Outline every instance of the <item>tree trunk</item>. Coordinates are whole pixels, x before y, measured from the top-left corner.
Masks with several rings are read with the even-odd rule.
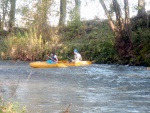
[[[11,5],[10,3],[11,8],[10,6],[9,20],[9,30],[11,33],[15,24],[15,12],[16,4],[16,0],[10,0]]]
[[[41,16],[42,20],[42,23],[47,23],[47,16],[49,5],[48,0],[42,0],[42,12],[41,10],[42,14],[42,18]]]
[[[136,17],[136,21],[135,24],[137,25],[141,25],[139,27],[147,26],[148,28],[148,24],[147,24],[149,20],[148,21],[148,16],[145,10],[145,0],[138,0],[138,12]]]
[[[132,34],[131,27],[130,16],[128,15],[130,15],[129,11],[129,7],[128,0],[124,0],[125,16],[125,29],[130,40],[131,40],[131,32]]]
[[[131,56],[132,43],[131,40],[131,29],[129,15],[129,9],[128,0],[124,0],[125,14],[125,20],[123,20],[121,16],[121,12],[120,7],[117,1],[118,0],[113,0],[113,2],[114,10],[116,14],[117,28],[116,33],[115,46],[117,50],[119,55],[121,58],[125,58]]]
[[[75,0],[75,19],[80,20],[80,14],[81,4],[81,0]]]
[[[0,16],[0,32],[2,30],[2,26],[1,15]]]
[[[7,9],[8,5],[8,1],[10,0],[5,0],[7,1],[3,1],[2,6],[2,13],[1,24],[2,30],[4,27],[6,14],[8,13]]]
[[[117,1],[118,0],[113,0],[113,7],[116,15],[116,19],[117,25],[118,26],[117,30],[122,30],[124,26],[123,24],[124,24],[121,14],[121,11],[120,6]]]
[[[145,0],[138,0],[138,12],[137,16],[140,17],[145,17],[147,14],[145,10]]]
[[[117,1],[118,0],[113,0],[113,5],[114,11],[116,15],[116,26],[114,23],[109,13],[103,0],[99,0],[99,1],[101,4],[109,20],[109,23],[111,28],[115,34],[115,47],[117,51],[119,56],[121,57],[119,58],[122,58],[130,56],[132,46],[131,37],[131,29],[130,24],[129,13],[128,0],[124,0],[125,4],[125,22],[121,16],[121,12],[120,7]]]
[[[103,0],[99,0],[99,1],[101,4],[104,10],[109,22],[109,24],[113,32],[115,32],[115,28],[116,29],[112,19],[109,13]]]
[[[60,0],[60,15],[59,22],[59,26],[62,27],[65,25],[66,15],[66,10],[67,0]]]
[[[130,32],[131,28],[130,30],[129,15],[128,0],[124,0],[125,10],[125,20],[124,22],[121,16],[121,12],[120,7],[117,1],[118,0],[113,0],[113,2],[114,10],[116,14],[117,28],[116,39],[115,43],[116,43],[115,45],[118,52],[119,56],[123,58],[124,57],[128,57],[131,51],[131,45],[132,47],[131,38],[131,30]]]
[[[130,20],[129,11],[129,7],[128,0],[124,0],[124,4],[125,12],[125,24],[130,24]]]
[[[44,43],[45,43],[48,37],[48,33],[49,31],[47,29],[47,21],[48,17],[47,17],[49,6],[50,5],[49,0],[42,0],[42,2],[41,6],[42,4],[41,9],[42,9],[41,12],[41,17],[42,21],[41,19],[41,23],[40,27],[41,25],[42,34],[42,38]],[[40,29],[40,28],[39,27],[39,29]]]

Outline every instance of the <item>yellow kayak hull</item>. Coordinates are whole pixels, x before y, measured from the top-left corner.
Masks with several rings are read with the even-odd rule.
[[[64,67],[77,66],[84,66],[92,64],[92,62],[88,61],[80,61],[75,63],[73,62],[69,63],[66,59],[66,61],[59,61],[59,62],[54,64],[50,64],[45,61],[46,62],[32,62],[28,65],[30,65],[30,67],[37,68],[51,68]]]

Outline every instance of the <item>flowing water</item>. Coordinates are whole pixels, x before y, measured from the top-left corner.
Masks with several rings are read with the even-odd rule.
[[[17,102],[21,105],[26,107],[29,113],[61,113],[66,110],[69,104],[71,103],[71,106],[69,108],[70,113],[150,113],[150,70],[147,70],[146,67],[138,66],[140,67],[134,66],[111,65],[101,64],[93,64],[88,66],[82,67],[53,68],[42,69],[29,67],[29,62],[23,62],[19,61],[15,62],[11,61],[0,61],[0,93],[4,100]]]

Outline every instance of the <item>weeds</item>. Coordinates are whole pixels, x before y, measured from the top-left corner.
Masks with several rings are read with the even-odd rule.
[[[6,105],[4,103],[1,96],[0,97],[0,113],[26,113],[26,107],[22,107],[17,103],[8,102]]]

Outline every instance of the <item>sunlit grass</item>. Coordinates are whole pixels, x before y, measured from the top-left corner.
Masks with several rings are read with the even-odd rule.
[[[17,103],[13,103],[9,102],[5,105],[1,105],[0,108],[0,113],[26,113],[27,112],[26,107],[22,107]]]
[[[48,53],[54,49],[63,45],[60,42],[59,44],[59,39],[55,34],[51,39],[51,40],[44,42],[42,36],[37,36],[36,32],[34,31],[30,31],[30,32],[23,35],[17,34],[19,35],[14,35],[10,36],[4,40],[3,46],[3,50],[1,50],[1,59],[12,59],[29,60],[41,60],[46,59],[45,57],[47,53]],[[5,52],[4,50],[5,48]]]

